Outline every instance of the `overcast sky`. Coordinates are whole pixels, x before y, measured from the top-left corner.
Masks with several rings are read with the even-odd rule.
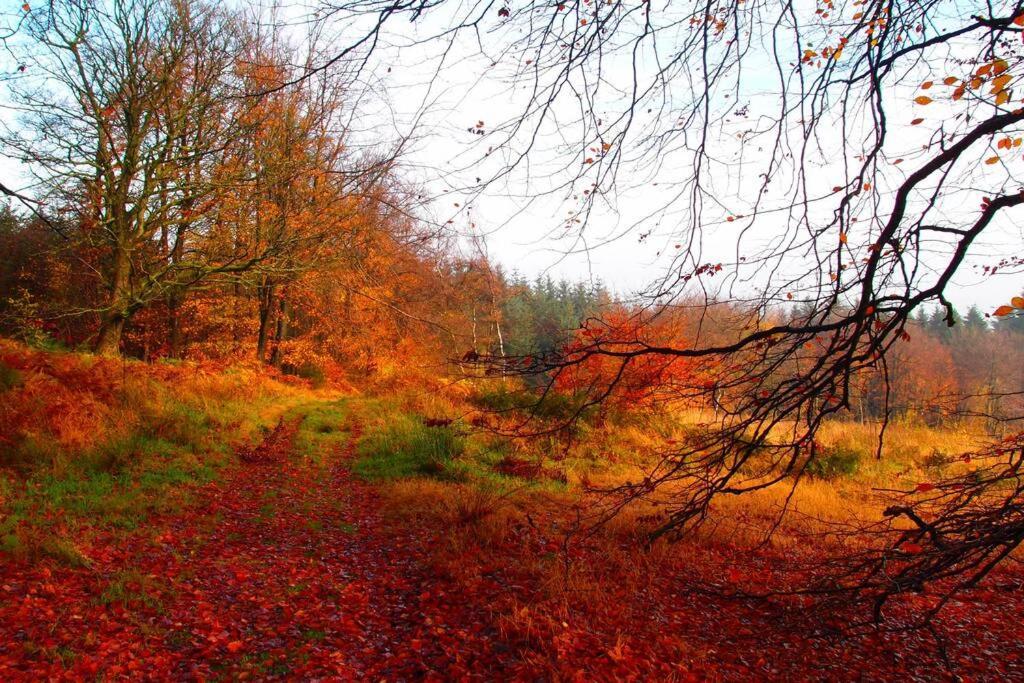
[[[551,192],[551,181],[578,151],[567,150],[556,119],[566,111],[556,111],[553,123],[543,130],[527,163],[513,173],[471,194],[463,190],[478,178],[486,179],[509,160],[507,149],[497,149],[484,156],[493,139],[492,127],[514,118],[525,102],[524,83],[514,86],[514,71],[522,68],[521,57],[507,56],[495,63],[467,35],[442,56],[440,42],[411,45],[416,39],[432,35],[449,17],[439,12],[419,23],[395,25],[362,78],[371,95],[361,97],[356,122],[363,140],[389,139],[413,133],[403,163],[403,172],[430,197],[429,216],[458,233],[468,254],[471,235],[483,235],[489,257],[509,271],[517,271],[529,277],[545,274],[576,280],[600,280],[622,296],[645,287],[673,266],[688,206],[669,201],[678,190],[679,170],[687,162],[680,153],[668,153],[656,163],[634,165],[583,228],[565,225],[566,212],[579,205],[581,187]],[[728,213],[742,213],[759,170],[759,144],[742,138],[757,126],[758,116],[777,107],[778,95],[764,63],[765,78],[757,79],[759,64],[751,63],[737,108],[746,112],[713,129],[710,144],[721,163],[712,167],[710,180],[721,210],[707,212],[708,218],[697,233],[699,262],[732,262],[745,253],[755,253],[789,229],[786,213],[764,213],[739,242],[741,222],[726,223]],[[1022,222],[1009,217],[994,228],[976,248],[948,294],[961,309],[976,303],[987,313],[1024,289],[1021,276],[983,278],[977,266],[994,263],[1022,241]],[[297,37],[307,29],[308,8],[295,2],[281,11]],[[909,128],[896,145],[905,147],[908,170],[928,130]],[[756,278],[736,277],[723,295],[749,296],[760,287]],[[838,158],[835,169],[823,164],[813,171],[822,188],[833,185],[841,170]],[[17,185],[23,170],[0,159],[0,180]],[[894,120],[918,115],[908,97],[905,109],[892,111]],[[326,32],[325,45],[345,39]],[[832,139],[837,154],[842,155],[842,139]],[[937,106],[927,113],[933,119],[944,114]],[[480,122],[487,136],[476,134]]]
[[[662,211],[677,190],[678,170],[688,161],[677,150],[654,163],[634,167],[582,229],[565,229],[564,220],[583,188],[544,194],[553,185],[548,180],[574,154],[556,125],[546,127],[538,137],[528,165],[472,194],[457,191],[488,175],[510,158],[505,150],[494,148],[492,127],[510,120],[523,108],[525,82],[514,83],[514,72],[522,67],[525,56],[506,56],[495,64],[468,35],[441,56],[440,43],[408,44],[434,33],[444,17],[437,16],[434,22],[398,26],[366,78],[389,108],[369,117],[387,129],[409,131],[414,118],[416,139],[405,159],[407,172],[435,198],[430,213],[463,236],[485,235],[489,256],[504,267],[532,277],[542,273],[571,279],[600,280],[622,295],[642,289],[672,266],[688,206],[678,203]],[[746,84],[735,107],[745,115],[733,116],[711,131],[710,145],[721,163],[712,167],[710,181],[723,210],[711,212],[698,234],[700,262],[735,262],[739,255],[754,253],[787,231],[785,212],[764,212],[739,242],[741,223],[726,223],[726,215],[749,205],[751,184],[756,185],[763,149],[743,137],[757,127],[758,116],[777,109],[779,95],[770,75],[771,64],[753,62],[746,66]],[[963,310],[974,303],[987,313],[1024,289],[1021,275],[982,277],[980,267],[996,263],[1024,242],[1021,215],[1005,215],[975,246],[949,291],[949,298]],[[917,86],[929,74],[909,74],[901,105],[889,107],[890,120],[908,122],[886,149],[891,160],[899,159],[891,177],[878,179],[883,198],[886,183],[893,184],[913,171],[929,135],[952,111],[937,102],[925,111],[912,102]],[[811,168],[813,186],[816,182],[824,195],[842,176],[843,139],[822,137],[824,161]],[[977,210],[977,198],[965,192],[963,198],[949,197],[949,221],[961,207],[966,217]],[[748,296],[759,287],[757,278],[737,277],[723,295]],[[928,247],[941,257],[948,245],[937,242]],[[910,127],[910,119],[926,116],[923,126]],[[487,136],[475,134],[479,123]]]

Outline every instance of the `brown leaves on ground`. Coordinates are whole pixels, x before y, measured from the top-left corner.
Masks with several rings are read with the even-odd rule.
[[[221,482],[197,489],[194,506],[183,514],[156,516],[136,532],[100,532],[84,568],[4,560],[0,567],[0,679],[9,680],[52,678],[164,679],[267,678],[366,680],[572,680],[886,678],[930,680],[947,675],[932,635],[925,631],[846,633],[849,614],[811,610],[806,599],[745,600],[728,593],[737,586],[768,581],[779,558],[769,550],[749,553],[723,542],[643,549],[639,537],[620,531],[565,545],[562,532],[571,521],[562,507],[528,499],[450,521],[421,508],[389,505],[375,487],[352,477],[347,467],[359,430],[326,466],[302,463],[291,453],[296,423],[284,420],[245,458],[268,466],[243,464]],[[964,595],[942,615],[947,651],[955,671],[964,676],[1013,678],[1024,675],[1024,646],[1015,631],[1024,593],[1007,573],[987,587]],[[897,622],[914,611],[912,602],[893,614]],[[436,483],[439,496],[466,490]]]

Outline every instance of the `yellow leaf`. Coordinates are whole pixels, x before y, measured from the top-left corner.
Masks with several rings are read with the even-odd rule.
[[[1008,63],[1003,59],[997,59],[993,64],[993,74],[996,75],[1002,74],[1004,72],[1008,69]]]
[[[1009,74],[1004,74],[994,78],[992,82],[992,87],[991,92],[995,94],[1003,91],[1010,82],[1012,78]]]
[[[997,106],[1005,104],[1010,101],[1010,96],[1009,91],[1003,90],[996,95],[995,103]]]
[[[1011,305],[1018,309],[1024,309],[1024,297],[1018,296],[1011,299]]]

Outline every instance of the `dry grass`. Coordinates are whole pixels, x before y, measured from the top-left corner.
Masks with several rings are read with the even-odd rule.
[[[985,436],[963,427],[937,429],[909,424],[890,424],[882,460],[875,459],[878,427],[853,423],[828,423],[819,438],[825,446],[854,453],[858,464],[854,474],[829,478],[804,477],[794,490],[792,477],[762,491],[717,499],[705,526],[682,542],[648,544],[647,532],[662,509],[649,502],[634,503],[590,534],[565,537],[577,509],[593,510],[593,502],[583,496],[581,482],[607,487],[641,477],[652,453],[667,447],[710,418],[710,413],[692,411],[635,422],[582,428],[565,449],[565,441],[517,442],[508,451],[565,468],[571,484],[564,491],[521,490],[500,494],[473,481],[464,484],[413,478],[392,483],[385,490],[386,506],[397,515],[443,530],[441,542],[432,547],[434,569],[471,587],[499,566],[519,588],[497,599],[493,607],[500,630],[509,640],[527,643],[537,664],[555,673],[561,657],[559,635],[568,631],[602,633],[622,650],[638,646],[638,634],[616,631],[617,625],[651,623],[644,604],[633,599],[659,585],[661,591],[678,579],[716,582],[740,569],[753,572],[756,581],[787,582],[786,561],[819,560],[823,553],[839,555],[864,542],[825,535],[829,531],[880,519],[885,505],[877,488],[913,489],[917,484],[960,467],[955,456],[976,446]],[[460,406],[438,403],[416,405],[419,412],[449,414]],[[666,647],[682,653],[695,644],[684,633]],[[772,570],[750,570],[746,564],[758,557]]]
[[[310,390],[306,385],[267,375],[256,366],[223,367],[185,363],[148,365],[140,362],[104,359],[82,354],[45,352],[0,339],[0,365],[4,379],[0,392],[0,550],[29,559],[49,556],[69,565],[86,563],[75,543],[96,528],[129,530],[141,526],[149,512],[172,509],[186,502],[190,485],[207,481],[229,462],[236,445],[255,440],[286,411],[327,394]]]

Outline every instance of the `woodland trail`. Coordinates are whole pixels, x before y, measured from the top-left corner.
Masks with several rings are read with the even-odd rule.
[[[455,534],[435,520],[388,511],[376,486],[351,474],[362,429],[352,400],[329,404],[343,416],[311,426],[312,405],[289,415],[254,448],[241,449],[216,482],[196,487],[186,509],[150,515],[134,529],[89,529],[87,567],[52,561],[0,561],[0,681],[43,680],[890,680],[950,680],[928,632],[845,634],[811,610],[688,591],[685,571],[652,573],[641,583],[604,583],[601,599],[583,603],[574,614],[545,593],[543,579],[523,571],[524,558],[551,552],[551,540],[516,522],[484,552],[469,550],[457,556],[461,575],[431,561]],[[1024,671],[1024,652],[1016,635],[1022,595],[1009,576],[959,602],[946,616],[950,655],[965,680],[1013,680]],[[695,551],[684,566],[686,572],[719,566],[732,550],[720,547]],[[582,568],[600,568],[610,560],[603,546],[577,556]],[[332,439],[314,439],[309,449],[309,435],[330,428]],[[522,617],[510,626],[509,612]]]
[[[479,603],[462,602],[456,588],[428,572],[421,560],[425,542],[412,531],[385,524],[374,487],[352,476],[347,465],[361,430],[357,423],[348,424],[348,443],[320,466],[295,460],[291,451],[298,420],[280,424],[258,448],[240,454],[243,462],[219,482],[200,488],[190,513],[151,518],[145,534],[110,536],[107,543],[91,552],[89,568],[68,568],[39,563],[7,566],[0,577],[0,677],[4,680],[55,678],[238,679],[288,678],[346,680],[449,679],[468,672],[489,679],[513,653],[502,647]]]

